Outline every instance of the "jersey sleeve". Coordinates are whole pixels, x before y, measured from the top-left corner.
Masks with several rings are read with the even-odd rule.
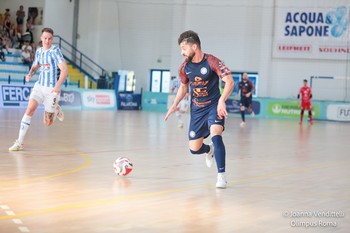
[[[251,80],[247,80],[249,81],[250,90],[251,92],[254,88],[254,85],[252,81]]]
[[[179,74],[180,80],[182,83],[187,84],[189,81],[189,79],[186,74],[184,70],[185,66],[187,63],[187,61],[184,61],[181,65],[178,72]]]
[[[34,59],[32,65],[40,65],[38,63],[39,59],[38,59],[40,54],[41,48],[38,48],[35,53]]]
[[[65,60],[61,51],[57,46],[53,53],[53,56],[57,63],[58,64],[59,64],[65,61]]]
[[[207,57],[207,59],[209,63],[212,70],[217,73],[217,75],[221,78],[222,78],[228,75],[231,75],[231,72],[229,68],[219,59],[212,55],[208,54]]]

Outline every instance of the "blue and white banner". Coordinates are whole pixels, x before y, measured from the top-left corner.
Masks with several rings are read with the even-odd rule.
[[[31,91],[33,87],[32,86],[18,85],[0,85],[0,96],[1,94],[0,101],[0,107],[11,108],[26,108],[27,106]]]
[[[277,0],[275,8],[275,21],[273,47],[273,57],[284,58],[297,58],[320,59],[347,60],[350,54],[350,45],[349,47],[350,33],[349,21],[350,7],[349,0],[337,0],[333,1],[325,0],[307,0],[309,1],[299,0],[291,1]]]

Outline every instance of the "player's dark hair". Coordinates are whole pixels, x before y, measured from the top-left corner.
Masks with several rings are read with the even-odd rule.
[[[51,34],[54,35],[54,33],[53,29],[49,28],[43,28],[42,31],[42,33],[46,32]]]
[[[308,82],[307,79],[302,80],[305,82]]]
[[[201,47],[201,43],[199,37],[197,33],[191,30],[189,30],[184,32],[179,36],[178,41],[179,46],[182,42],[184,42],[193,44],[197,44],[200,49]]]

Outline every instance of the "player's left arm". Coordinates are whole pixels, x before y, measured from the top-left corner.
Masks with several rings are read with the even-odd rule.
[[[252,96],[252,95],[255,91],[255,87],[252,81],[248,80],[250,92],[248,92],[245,96],[248,98]]]
[[[255,94],[256,89],[254,84],[251,80],[251,94],[252,96],[254,92]]]
[[[222,77],[222,80],[225,84],[223,91],[219,100],[217,110],[219,119],[226,118],[228,115],[226,107],[226,101],[231,94],[234,88],[235,84],[231,74],[230,72],[229,74]]]
[[[313,96],[312,95],[312,89],[310,87],[310,100],[311,100]]]
[[[60,93],[60,88],[66,79],[68,74],[68,69],[67,65],[65,61],[62,61],[58,66],[60,70],[60,75],[58,80],[54,88],[54,92],[59,93]]]

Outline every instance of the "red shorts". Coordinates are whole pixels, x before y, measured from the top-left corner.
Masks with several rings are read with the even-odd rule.
[[[312,105],[310,101],[306,102],[301,102],[301,110],[311,110],[312,109]]]

